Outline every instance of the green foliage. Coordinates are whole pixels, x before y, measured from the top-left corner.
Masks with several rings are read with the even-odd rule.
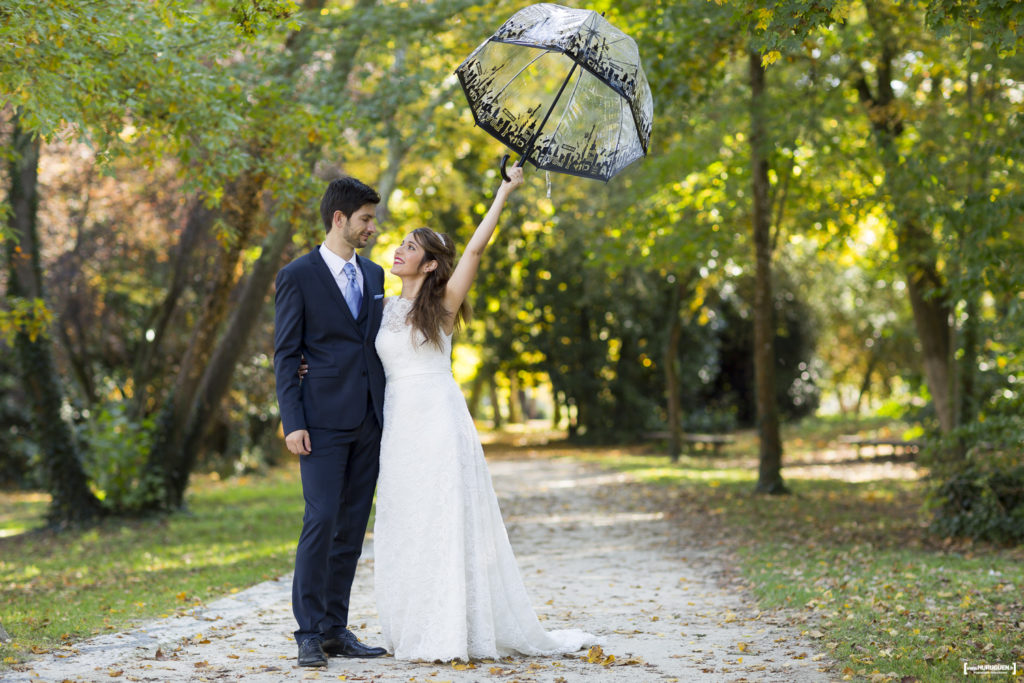
[[[928,396],[895,227],[901,215],[918,218],[933,240],[917,256],[937,264],[938,279],[925,296],[951,301],[962,424],[980,425],[963,434],[966,445],[989,441],[996,395],[1019,392],[1024,323],[1021,176],[1024,133],[1019,117],[1019,2],[939,0],[911,3],[791,0],[658,3],[598,0],[592,6],[637,39],[654,96],[655,122],[650,155],[606,185],[535,173],[507,211],[472,294],[479,317],[470,332],[481,353],[480,377],[520,375],[526,383],[550,381],[591,435],[611,438],[661,426],[665,409],[665,346],[673,319],[685,322],[677,366],[687,429],[740,425],[739,383],[722,399],[714,380],[750,350],[742,336],[751,264],[747,51],[751,45],[765,54],[775,260],[793,300],[779,299],[781,352],[789,375],[779,380],[781,402],[805,371],[826,401],[853,415],[890,400],[902,410]],[[43,261],[53,311],[61,372],[93,420],[109,402],[131,401],[131,421],[140,424],[158,411],[175,383],[215,280],[228,281],[219,300],[235,301],[273,225],[291,225],[294,254],[321,239],[315,207],[324,176],[342,170],[387,188],[389,217],[375,257],[382,262],[396,236],[422,223],[449,232],[463,245],[497,182],[493,164],[502,148],[473,124],[452,72],[463,57],[520,5],[459,0],[324,3],[283,0],[175,0],[163,3],[0,0],[0,39],[10,48],[0,60],[0,99],[22,108],[31,127],[44,136]],[[239,357],[238,372],[197,463],[224,473],[260,467],[275,459],[269,299],[259,324]],[[896,102],[889,109],[868,109],[858,100],[858,78],[876,83],[882,44],[891,52]],[[871,135],[886,116],[897,117],[903,132],[894,143],[892,179]],[[210,206],[218,225],[184,243],[192,205]],[[0,314],[0,336],[20,325],[10,307]]]
[[[3,303],[8,306],[9,310],[0,310],[0,341],[9,348],[13,346],[18,334],[23,333],[33,342],[40,338],[45,337],[53,321],[53,315],[42,299],[27,299],[7,296],[3,298]]]
[[[989,412],[984,419],[960,428],[946,439],[935,439],[927,460],[932,466],[932,484],[928,503],[933,515],[930,529],[935,533],[946,536],[970,538],[999,543],[1024,544],[1024,461],[1020,458],[1024,448],[1024,419],[1020,414],[1021,402],[1017,400],[1000,406],[1001,414]],[[955,457],[964,444],[970,444],[965,458]]]
[[[87,447],[84,452],[84,466],[92,487],[106,509],[115,513],[123,513],[135,510],[148,501],[160,485],[159,480],[146,472],[145,465],[151,449],[155,422],[151,417],[137,420],[130,415],[130,405],[123,402],[114,402],[98,407],[85,424],[83,436]]]
[[[274,22],[290,18],[300,8],[295,0],[233,0],[231,7],[231,15],[235,25],[241,34],[251,38],[274,26]]]
[[[1024,463],[1007,464],[982,461],[969,463],[963,469],[940,484],[932,495],[935,517],[930,528],[934,534],[956,537],[965,537],[992,542],[1018,544],[1024,542]]]
[[[1016,54],[1024,44],[1024,7],[1021,3],[1003,0],[929,0],[927,7],[927,19],[929,26],[934,27],[940,36],[948,35],[955,31],[962,31],[966,27],[972,30],[977,39],[994,51],[1008,55]]]

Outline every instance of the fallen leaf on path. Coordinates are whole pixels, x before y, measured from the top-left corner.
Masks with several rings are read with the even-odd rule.
[[[615,666],[641,665],[645,664],[644,660],[638,657],[631,657],[628,659],[616,662]]]

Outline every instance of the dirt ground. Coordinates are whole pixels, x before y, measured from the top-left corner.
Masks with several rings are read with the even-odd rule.
[[[442,682],[548,682],[755,681],[804,682],[837,680],[827,672],[828,658],[814,648],[813,624],[795,628],[780,614],[759,612],[732,568],[728,547],[696,521],[666,514],[665,504],[623,475],[558,457],[494,458],[489,465],[519,564],[536,611],[547,628],[582,628],[603,638],[602,647],[559,657],[514,658],[459,664],[398,662],[389,656],[372,660],[331,659],[327,670],[304,670],[296,666],[289,575],[195,609],[191,615],[161,619],[123,633],[105,635],[36,659],[0,676],[2,681],[242,681],[254,683],[295,680]],[[381,644],[380,631],[373,600],[373,542],[369,534],[353,590],[352,625],[364,643]]]

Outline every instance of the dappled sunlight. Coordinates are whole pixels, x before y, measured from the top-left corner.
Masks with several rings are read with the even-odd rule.
[[[928,474],[926,470],[907,458],[888,455],[878,455],[860,458],[854,450],[841,448],[817,450],[813,455],[805,455],[788,461],[784,458],[784,476],[788,478],[815,479],[825,478],[851,482],[863,482],[881,480],[895,480],[918,481]]]
[[[606,474],[600,475],[584,477],[577,479],[571,479],[547,482],[545,488],[553,489],[570,488],[578,488],[588,486],[603,486],[628,480],[628,476],[623,474]]]
[[[15,536],[45,525],[45,515],[51,499],[50,495],[42,492],[0,491],[0,539]]]
[[[570,514],[551,514],[531,516],[510,516],[506,518],[506,523],[524,525],[559,526],[583,524],[588,524],[592,526],[605,527],[620,524],[663,520],[668,516],[663,512],[622,512],[616,513],[582,512]]]

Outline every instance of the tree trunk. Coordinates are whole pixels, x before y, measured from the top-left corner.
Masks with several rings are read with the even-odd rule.
[[[61,418],[63,398],[60,378],[56,369],[50,339],[45,333],[33,340],[23,331],[17,334],[15,344],[17,363],[24,389],[29,401],[37,441],[42,452],[45,482],[52,499],[48,517],[51,523],[63,524],[88,520],[100,516],[103,510],[99,501],[90,490],[70,426]],[[45,299],[39,252],[37,216],[38,200],[38,166],[40,151],[40,140],[21,128],[19,119],[16,113],[12,122],[12,153],[8,171],[10,185],[11,227],[18,241],[8,240],[8,296],[31,299]]]
[[[679,389],[678,356],[683,327],[680,307],[686,285],[681,278],[672,289],[670,300],[670,323],[663,366],[665,375],[667,420],[669,433],[669,455],[672,462],[677,462],[681,453],[681,415]]]
[[[226,192],[223,205],[226,221],[236,232],[218,253],[218,262],[214,270],[215,277],[204,298],[188,348],[181,361],[174,386],[159,416],[156,434],[147,464],[150,481],[160,481],[161,491],[154,491],[148,506],[169,509],[180,507],[195,454],[184,451],[184,446],[195,404],[199,399],[204,377],[214,353],[221,328],[230,311],[232,294],[238,279],[237,273],[242,253],[255,229],[261,207],[259,199],[261,179],[246,174]]]
[[[492,420],[492,425],[495,430],[500,429],[503,424],[503,420],[500,406],[498,389],[496,380],[493,373],[488,373],[488,385],[492,408],[493,417]]]
[[[869,20],[879,40],[875,87],[873,92],[864,73],[860,73],[855,83],[859,100],[870,122],[885,173],[885,182],[893,206],[891,218],[895,226],[899,259],[904,271],[917,334],[922,346],[924,371],[942,434],[948,434],[955,426],[952,374],[952,360],[950,340],[951,306],[945,280],[940,272],[933,237],[921,222],[918,210],[907,206],[903,198],[918,188],[913,179],[906,178],[894,143],[904,130],[892,84],[892,67],[897,50],[887,16],[874,3],[865,3]]]
[[[176,505],[180,507],[187,485],[189,475],[194,466],[203,441],[215,419],[219,407],[229,389],[240,358],[254,327],[260,322],[265,301],[281,262],[282,256],[291,239],[292,227],[291,222],[281,217],[275,230],[264,243],[260,257],[255,263],[234,306],[227,327],[207,365],[186,426],[181,455],[181,466],[172,473]]]
[[[562,392],[558,390],[556,386],[552,382],[552,415],[551,420],[552,428],[557,429],[559,428],[562,420],[562,411],[564,396]]]
[[[201,197],[195,199],[187,214],[175,252],[171,283],[161,303],[151,311],[144,326],[146,330],[153,330],[152,341],[144,337],[135,350],[132,377],[136,388],[133,409],[136,418],[146,415],[152,407],[149,403],[152,399],[150,384],[162,365],[160,353],[165,335],[191,274],[195,251],[204,236],[210,234],[217,216],[214,210],[206,206]]]
[[[769,164],[766,151],[765,98],[765,72],[758,51],[750,50],[748,54],[751,90],[750,113],[751,130],[750,137],[753,204],[752,210],[755,253],[754,354],[756,404],[759,439],[759,475],[756,492],[778,494],[788,493],[781,474],[782,454],[779,420],[775,392],[775,363],[773,299],[771,277],[771,225],[769,199]]]
[[[947,295],[938,291],[945,286],[934,259],[931,236],[913,220],[905,218],[898,228],[899,257],[905,269],[907,288],[917,332],[921,345],[925,374],[942,434],[950,434],[955,426],[954,408],[952,396],[953,385],[951,343],[951,306]]]
[[[480,409],[484,387],[484,377],[479,367],[471,383],[470,394],[467,405],[471,415],[475,420],[481,418]]]
[[[871,348],[867,364],[859,390],[855,405],[854,411],[855,417],[859,417],[865,398],[869,396],[872,383],[872,378],[876,365],[880,361],[882,356],[881,349],[881,341],[879,337]]]
[[[508,373],[510,387],[509,398],[508,422],[514,424],[523,424],[524,418],[520,390],[520,379],[517,371],[511,369]]]

